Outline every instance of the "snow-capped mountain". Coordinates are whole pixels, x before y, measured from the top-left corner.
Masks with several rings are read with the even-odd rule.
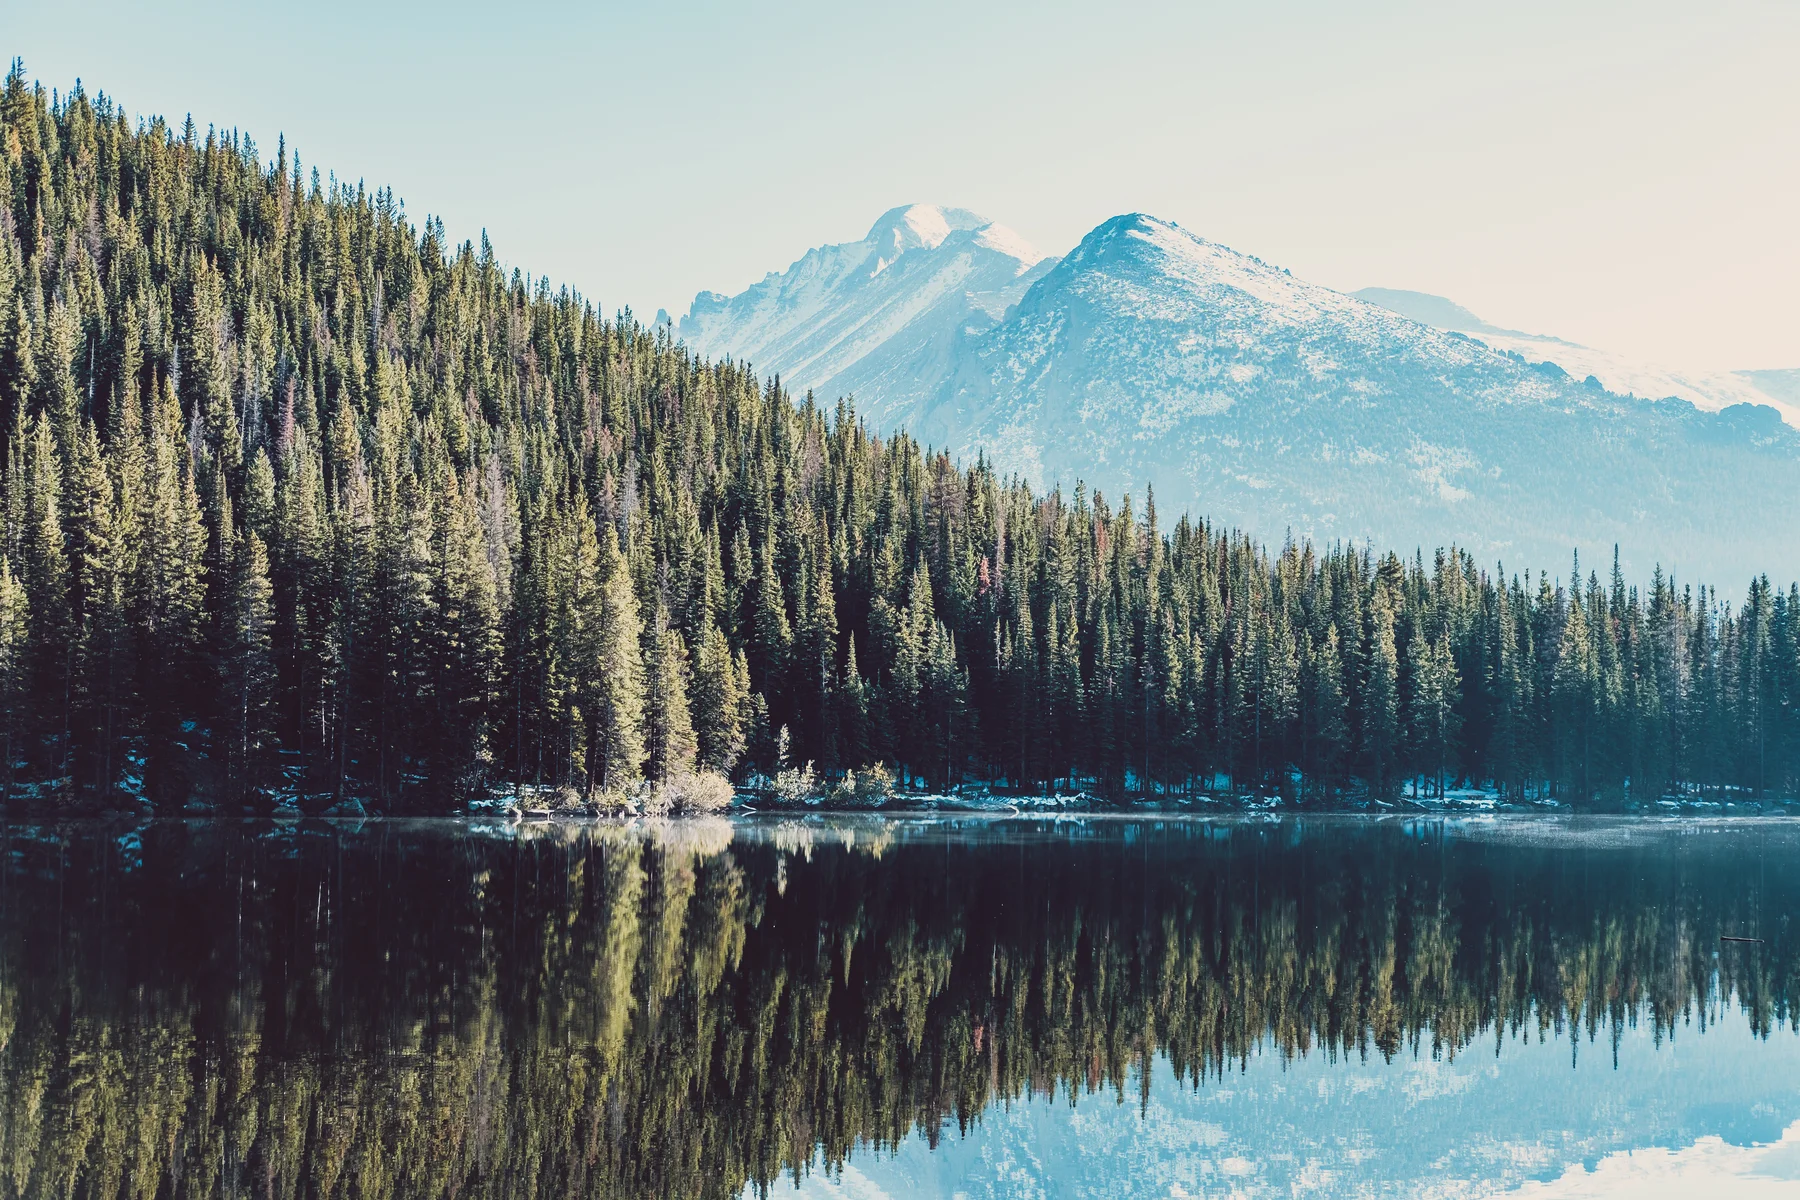
[[[905,245],[917,208],[888,214],[864,242],[817,251],[731,301],[702,295],[680,331],[703,354],[734,353],[796,386],[856,395],[858,408],[880,428],[902,428],[969,461],[978,453],[1041,487],[1083,481],[1115,502],[1128,490],[1140,506],[1151,483],[1164,521],[1183,510],[1275,542],[1287,534],[1409,550],[1458,543],[1486,562],[1565,571],[1573,548],[1596,565],[1618,543],[1626,570],[1646,576],[1653,563],[1735,587],[1755,570],[1783,574],[1800,551],[1800,437],[1772,406],[1734,405],[1714,414],[1679,400],[1640,400],[1355,297],[1301,281],[1284,270],[1138,213],[1105,221],[1060,262],[1014,254],[947,267],[979,231],[957,228],[944,209],[943,233]],[[969,287],[978,261],[999,277],[1012,270],[1012,283]]]
[[[1370,287],[1351,294],[1437,328],[1472,334],[1495,349],[1519,354],[1531,363],[1553,362],[1578,380],[1592,375],[1609,391],[1647,398],[1678,397],[1710,412],[1745,403],[1775,408],[1788,424],[1800,426],[1800,370],[1732,371],[1676,368],[1643,362],[1632,357],[1547,336],[1498,327],[1484,321],[1465,308],[1445,298],[1422,292]]]
[[[924,377],[941,377],[950,371],[950,355],[968,332],[992,325],[1052,263],[1014,232],[966,210],[914,204],[886,212],[860,241],[812,249],[782,274],[772,273],[735,298],[701,292],[675,332],[690,348],[707,357],[731,356],[777,374],[796,395],[810,389],[830,397],[852,394],[869,402],[868,415],[879,420],[881,399]]]

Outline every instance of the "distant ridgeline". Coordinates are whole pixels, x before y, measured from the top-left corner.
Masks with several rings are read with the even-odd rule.
[[[0,428],[5,520],[0,593],[0,789],[41,805],[207,800],[267,805],[285,791],[316,807],[353,795],[389,811],[433,811],[513,781],[611,795],[700,766],[749,774],[812,761],[821,773],[882,761],[933,787],[976,777],[1033,788],[1072,778],[1101,795],[1279,788],[1307,802],[1395,793],[1410,776],[1589,803],[1654,799],[1678,787],[1792,795],[1800,767],[1800,595],[1752,580],[1735,610],[1682,580],[1493,575],[1463,552],[1407,557],[1294,544],[1272,554],[1246,535],[1092,494],[1039,496],[980,462],[963,467],[901,435],[878,440],[846,409],[799,403],[735,365],[705,364],[628,320],[608,322],[579,296],[501,268],[488,246],[447,246],[440,222],[412,227],[390,193],[323,183],[284,152],[265,164],[247,137],[140,123],[79,89],[55,103],[13,69],[0,115]]]
[[[1309,839],[1285,828],[1184,824],[1160,831],[1155,854],[1066,825],[1022,835],[1056,840],[1030,856],[1016,841],[910,839],[902,821],[837,835],[799,825],[747,844],[716,819],[641,827],[610,824],[529,826],[511,840],[420,826],[286,830],[234,822],[155,822],[137,842],[88,824],[49,838],[9,825],[0,848],[0,1196],[321,1197],[733,1197],[858,1146],[956,1134],[998,1101],[1047,1092],[1106,1107],[1148,1085],[1144,1066],[1165,1057],[1181,1080],[1205,1088],[1255,1053],[1363,1058],[1496,1053],[1496,1043],[1563,1030],[1571,1054],[1607,1056],[1628,1025],[1696,1042],[1727,1007],[1740,1007],[1763,1038],[1794,1023],[1800,972],[1789,922],[1800,884],[1793,872],[1747,873],[1718,837],[1685,839],[1685,851],[1446,841],[1384,823],[1343,824]],[[1718,953],[1720,931],[1767,933],[1755,951]]]

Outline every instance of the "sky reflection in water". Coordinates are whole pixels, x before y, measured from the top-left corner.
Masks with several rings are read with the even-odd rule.
[[[1800,1194],[1800,1046],[1790,1031],[1768,1042],[1753,1035],[1742,1012],[1728,1006],[1703,1037],[1692,1027],[1659,1046],[1644,1026],[1622,1031],[1615,1068],[1610,1043],[1583,1044],[1573,1064],[1567,1031],[1529,1042],[1509,1035],[1499,1049],[1479,1044],[1448,1060],[1409,1054],[1394,1061],[1329,1061],[1317,1054],[1283,1063],[1277,1055],[1254,1056],[1240,1075],[1196,1089],[1177,1081],[1165,1060],[1156,1065],[1147,1107],[1135,1095],[1035,1098],[993,1108],[965,1138],[952,1133],[934,1150],[916,1133],[894,1151],[856,1153],[836,1176],[815,1170],[798,1189],[778,1184],[772,1195],[870,1200],[886,1197],[1108,1197],[1413,1195],[1426,1196],[1789,1196]]]
[[[0,830],[0,1195],[494,1196],[789,1195],[840,1196],[1526,1195],[1791,1194],[1800,1188],[1800,960],[1790,922],[1800,900],[1800,831],[1782,823],[1481,820],[759,819],[667,824],[502,826],[477,822],[189,823]]]

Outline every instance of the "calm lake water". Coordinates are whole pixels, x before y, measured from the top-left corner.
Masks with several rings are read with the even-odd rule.
[[[0,1197],[745,1197],[979,1197],[1800,1195],[1800,821],[829,818],[640,825],[198,822],[0,829]]]

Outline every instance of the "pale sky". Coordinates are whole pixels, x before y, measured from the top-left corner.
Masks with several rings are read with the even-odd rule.
[[[973,208],[1058,254],[1111,214],[1144,210],[1332,287],[1390,286],[1442,293],[1493,322],[1684,367],[1800,367],[1800,3],[1790,0],[1457,3],[995,4],[922,0],[899,7],[849,3],[594,5],[91,3],[70,7],[1,0],[0,49],[48,86],[106,90],[132,111],[242,128],[270,151],[283,131],[308,164],[397,190],[413,216],[441,215],[455,239],[488,232],[506,262],[575,286],[606,307],[683,313],[696,290],[736,291],[819,243],[857,239],[883,210],[913,201]]]

